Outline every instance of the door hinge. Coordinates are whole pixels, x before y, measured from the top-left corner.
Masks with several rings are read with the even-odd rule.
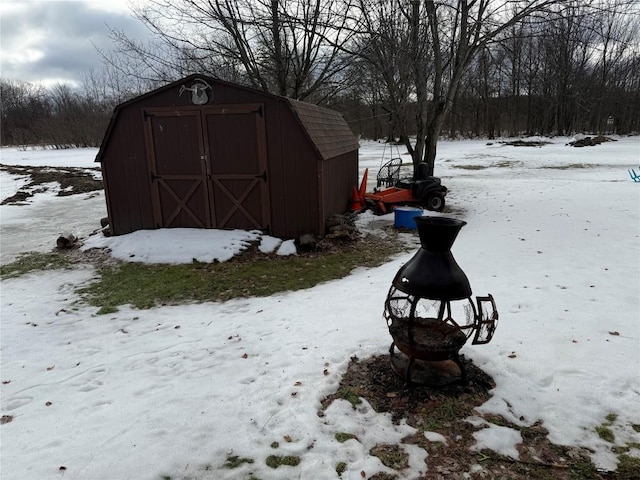
[[[256,174],[254,178],[260,178],[264,181],[266,182],[267,180],[267,172],[266,170],[261,174],[257,175]]]
[[[151,172],[150,174],[151,180],[152,182],[161,178],[162,177],[155,174],[156,173]]]
[[[261,104],[256,111],[255,109],[252,113],[256,113],[260,115],[260,117],[263,117],[263,107]]]
[[[153,114],[149,113],[147,110],[143,110],[143,113],[144,121],[146,121],[151,117],[153,117]]]

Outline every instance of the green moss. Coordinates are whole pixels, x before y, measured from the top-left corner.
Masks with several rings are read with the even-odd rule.
[[[275,449],[279,448],[279,443],[277,441],[273,441],[275,442],[272,442],[270,446],[271,446],[271,448]]]
[[[354,407],[362,403],[362,399],[353,391],[347,388],[340,388],[336,393],[336,397],[342,399],[346,400],[351,403]]]
[[[282,456],[270,455],[266,460],[266,465],[274,469],[278,468],[282,465],[291,466],[297,466],[300,462],[300,458],[296,456]]]
[[[608,442],[612,443],[615,441],[615,437],[613,431],[606,426],[605,425],[601,425],[597,427],[596,426],[596,431],[601,439],[602,439]]]
[[[353,439],[357,437],[355,435],[343,432],[339,432],[335,434],[335,438],[338,442],[343,443],[351,439]]]
[[[609,424],[610,425],[617,420],[618,417],[617,414],[611,413],[605,417],[606,420]]]
[[[250,458],[235,456],[228,456],[224,464],[223,463],[224,468],[230,469],[234,469],[239,467],[244,463],[250,464],[254,463],[254,459]]]
[[[335,469],[338,475],[340,476],[345,472],[347,467],[347,463],[345,462],[340,462],[336,465],[336,469]]]

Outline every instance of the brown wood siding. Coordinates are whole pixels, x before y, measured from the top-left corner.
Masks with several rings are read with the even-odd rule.
[[[273,204],[272,209],[281,211],[283,216],[283,228],[282,232],[284,237],[295,237],[305,233],[322,234],[318,231],[319,213],[319,197],[317,163],[319,159],[315,150],[308,140],[301,132],[299,123],[289,108],[284,103],[280,108],[280,130],[275,132],[274,139],[279,145],[281,164],[279,173],[283,199],[283,204]]]
[[[141,229],[150,229],[155,228],[152,210],[150,187],[150,178],[147,166],[143,139],[142,120],[139,112],[129,110],[121,114],[113,133],[120,141],[110,143],[106,154],[109,160],[102,163],[104,177],[108,187],[107,199],[112,231],[115,235],[125,234]]]
[[[326,161],[322,162],[322,195],[323,201],[322,216],[323,224],[330,215],[338,213],[344,213],[349,206],[351,198],[351,190],[353,186],[358,186],[358,151],[349,152]]]

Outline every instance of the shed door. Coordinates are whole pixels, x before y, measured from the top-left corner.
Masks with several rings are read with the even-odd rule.
[[[152,184],[152,192],[154,196],[154,217],[158,227],[180,227],[207,228],[212,226],[207,177],[207,164],[203,144],[201,115],[199,111],[175,111],[151,110],[144,112],[146,126],[145,130]]]
[[[263,229],[269,228],[270,216],[266,153],[266,145],[263,110],[259,104],[208,107],[203,110],[205,131],[204,135],[210,166],[210,190],[212,207],[213,223],[218,228]]]
[[[157,107],[144,110],[145,131],[154,200],[154,215],[157,227],[233,228],[244,229],[268,229],[270,222],[269,197],[267,175],[266,140],[262,105],[258,104],[235,105],[194,108]]]

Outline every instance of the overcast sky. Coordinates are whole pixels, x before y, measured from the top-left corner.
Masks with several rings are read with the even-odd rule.
[[[48,85],[60,82],[78,85],[82,80],[82,75],[91,68],[100,69],[102,65],[94,44],[104,49],[110,49],[109,26],[122,30],[131,38],[143,38],[146,33],[145,27],[133,17],[129,8],[130,0],[0,0],[0,53],[1,75],[4,79],[38,82]]]

